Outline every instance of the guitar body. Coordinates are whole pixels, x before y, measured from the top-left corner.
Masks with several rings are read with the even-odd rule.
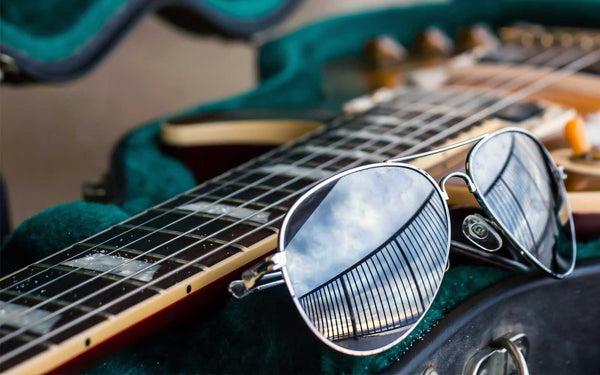
[[[578,371],[599,372],[600,367],[591,360],[600,354],[600,348],[593,338],[600,336],[597,318],[600,314],[598,303],[591,303],[599,277],[600,242],[593,232],[600,227],[597,216],[586,215],[582,223],[592,235],[579,249],[587,264],[566,282],[544,279],[539,274],[517,276],[508,271],[483,264],[466,265],[460,259],[452,260],[441,291],[424,323],[408,341],[376,357],[352,358],[327,350],[307,331],[284,290],[278,289],[240,301],[231,301],[225,294],[225,282],[240,273],[240,268],[275,249],[274,235],[264,240],[252,251],[242,250],[238,255],[206,268],[212,272],[182,285],[175,299],[171,293],[161,293],[160,307],[150,314],[129,314],[126,326],[93,332],[102,339],[87,341],[85,334],[70,342],[71,356],[49,355],[25,368],[59,372],[79,366],[91,372],[313,372],[376,372],[422,373],[430,366],[440,373],[455,373],[467,369],[470,360],[500,336],[524,334],[529,342],[532,373],[553,368],[558,372]],[[538,1],[456,1],[410,5],[353,15],[317,23],[261,47],[259,59],[260,84],[249,93],[195,108],[162,120],[143,125],[125,137],[117,146],[112,162],[116,206],[108,206],[91,203],[66,205],[35,217],[17,229],[7,248],[12,262],[26,264],[41,255],[46,256],[144,210],[251,159],[321,128],[343,110],[343,104],[363,89],[346,89],[345,80],[327,76],[328,67],[343,58],[359,55],[364,44],[373,36],[389,34],[408,46],[420,30],[434,25],[453,33],[463,26],[484,22],[495,28],[523,20],[548,25],[600,28],[600,3],[592,1],[542,1],[548,5],[542,15]],[[600,78],[590,73],[579,73],[553,85],[535,96],[544,113],[554,116],[546,122],[554,124],[552,134],[577,111],[583,114],[600,110]],[[582,352],[563,362],[555,360],[562,350],[549,351],[548,344],[556,344],[557,336],[565,339],[569,353]],[[423,166],[441,171],[457,166],[461,155],[447,153],[445,162]],[[103,354],[117,343],[129,341],[134,333],[145,339],[110,356]],[[492,120],[477,131],[492,131],[507,124]],[[495,77],[494,66],[478,66],[477,74]],[[516,314],[520,306],[540,306],[528,315]],[[560,309],[553,309],[558,295],[569,295]],[[565,322],[560,336],[545,331],[561,328],[559,320]],[[588,305],[588,309],[568,309],[567,306]],[[158,326],[157,331],[148,336],[148,328]],[[65,231],[73,222],[75,230]],[[488,321],[489,313],[499,315]],[[540,360],[552,355],[553,361]]]

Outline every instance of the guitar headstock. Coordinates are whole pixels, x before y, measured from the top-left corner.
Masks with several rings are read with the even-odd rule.
[[[367,41],[361,53],[336,60],[324,67],[323,91],[331,98],[351,98],[377,89],[404,86],[413,86],[433,89],[449,85],[485,87],[485,81],[500,74],[507,79],[520,75],[535,74],[544,70],[554,51],[558,54],[573,51],[591,51],[600,47],[600,32],[595,30],[572,28],[550,28],[529,24],[518,24],[493,30],[484,24],[477,24],[456,30],[454,39],[439,28],[431,27],[419,32],[411,42],[403,45],[391,35],[378,36]],[[536,99],[546,100],[573,108],[584,114],[600,110],[600,95],[595,88],[600,82],[600,63],[590,65],[560,84],[553,85],[536,95]],[[534,58],[545,53],[549,58]]]

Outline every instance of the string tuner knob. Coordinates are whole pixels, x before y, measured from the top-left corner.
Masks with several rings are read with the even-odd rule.
[[[498,47],[500,43],[497,37],[487,25],[483,24],[478,24],[466,28],[460,29],[458,35],[458,49],[462,52],[477,49],[492,50]]]
[[[576,116],[565,124],[565,137],[572,150],[574,156],[578,158],[596,159],[596,160],[600,159],[598,154],[598,150],[594,148],[589,138],[584,120],[580,116]]]
[[[442,30],[436,27],[429,27],[418,35],[415,41],[413,49],[416,55],[420,56],[422,58],[445,58],[451,56],[454,50],[454,44],[451,38]]]
[[[396,66],[404,62],[407,56],[407,51],[398,41],[391,37],[386,35],[382,35],[371,39],[365,44],[363,51],[364,59],[367,65],[372,68],[378,68]]]

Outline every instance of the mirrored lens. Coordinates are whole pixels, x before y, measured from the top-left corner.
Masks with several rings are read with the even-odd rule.
[[[514,130],[497,134],[477,146],[470,158],[470,173],[487,208],[510,235],[514,242],[548,271],[560,276],[570,272],[574,264],[575,248],[573,228],[564,186],[561,180],[557,176],[556,169],[548,159],[541,145],[529,135]]]
[[[433,181],[417,170],[403,166],[387,165],[370,167],[338,176],[302,199],[296,209],[291,212],[282,233],[281,244],[286,253],[286,269],[290,290],[305,320],[327,342],[336,348],[355,354],[369,354],[382,350],[406,336],[428,309],[440,285],[446,266],[449,246],[447,209]]]

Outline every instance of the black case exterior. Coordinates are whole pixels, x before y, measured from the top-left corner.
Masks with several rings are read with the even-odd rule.
[[[396,363],[385,372],[392,374],[425,374],[428,368],[433,369],[439,374],[464,374],[470,359],[502,335],[524,333],[530,343],[526,359],[531,374],[600,374],[600,347],[598,333],[600,329],[600,298],[593,297],[600,295],[600,263],[597,259],[581,262],[569,278],[557,281],[544,275],[523,274],[500,283],[462,304],[441,321],[423,340],[418,342]]]
[[[278,8],[271,12],[265,17],[252,20],[242,20],[228,17],[209,6],[200,0],[131,0],[126,3],[90,40],[75,53],[64,59],[55,61],[41,61],[33,59],[16,49],[0,44],[0,52],[3,56],[2,66],[4,82],[13,83],[21,83],[37,81],[54,82],[60,82],[78,78],[87,72],[105,56],[140,18],[148,13],[157,12],[166,19],[187,29],[198,32],[218,34],[226,38],[246,39],[256,32],[263,30],[279,22],[299,4],[301,0],[282,0]],[[7,66],[7,58],[12,66]]]

